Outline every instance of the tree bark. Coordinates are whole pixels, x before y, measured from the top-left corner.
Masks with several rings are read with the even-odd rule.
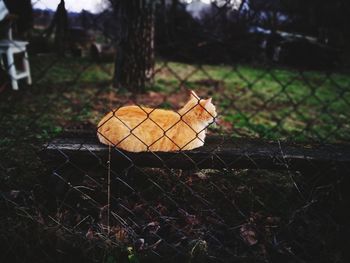
[[[119,28],[117,35],[116,54],[114,76],[114,85],[118,88],[125,88],[137,92],[143,92],[148,84],[152,83],[154,64],[154,6],[153,1],[143,0],[111,0],[116,17],[118,22]]]

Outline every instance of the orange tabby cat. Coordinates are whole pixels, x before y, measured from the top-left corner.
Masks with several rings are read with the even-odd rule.
[[[102,118],[98,125],[97,135],[101,143],[115,146],[124,150],[132,152],[151,151],[173,151],[194,149],[203,145],[206,133],[206,128],[215,121],[213,120],[217,115],[215,107],[212,103],[210,98],[206,100],[201,99],[191,90],[191,97],[184,107],[177,112],[168,110],[147,108],[138,106],[126,106],[110,112]]]

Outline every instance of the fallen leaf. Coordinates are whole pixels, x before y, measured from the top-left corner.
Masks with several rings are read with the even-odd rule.
[[[94,230],[93,232],[92,228],[89,228],[86,234],[86,238],[89,240],[92,240],[94,237]]]
[[[257,244],[258,240],[257,241],[256,233],[253,228],[250,224],[245,224],[241,226],[240,231],[240,235],[243,240],[247,245],[251,246]]]

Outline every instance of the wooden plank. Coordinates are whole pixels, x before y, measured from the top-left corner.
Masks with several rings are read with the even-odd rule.
[[[119,168],[128,167],[134,165],[141,167],[187,169],[199,168],[202,169],[212,169],[235,168],[243,169],[250,168],[257,169],[302,170],[316,170],[327,169],[334,166],[349,170],[350,164],[350,144],[316,144],[308,145],[294,144],[282,142],[273,142],[251,139],[241,139],[218,136],[209,136],[206,140],[205,146],[190,151],[176,152],[151,152],[133,153],[120,150],[116,148],[111,149],[112,168]],[[42,157],[49,161],[57,164],[69,161],[74,163],[87,165],[106,164],[108,159],[109,147],[99,143],[95,135],[88,132],[86,133],[72,134],[68,134],[63,138],[58,138],[47,144],[42,151]]]

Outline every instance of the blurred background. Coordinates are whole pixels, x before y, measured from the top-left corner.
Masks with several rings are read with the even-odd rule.
[[[212,97],[219,116],[216,126],[208,127],[209,138],[230,138],[234,141],[285,143],[303,146],[299,159],[310,160],[303,153],[316,145],[333,149],[332,154],[342,159],[349,152],[350,130],[350,30],[350,2],[343,0],[267,0],[74,0],[0,0],[0,48],[1,52],[0,85],[0,176],[1,206],[0,247],[5,250],[0,256],[6,262],[58,262],[70,260],[76,262],[161,262],[165,261],[209,262],[343,262],[343,238],[345,234],[343,197],[344,177],[350,167],[329,165],[321,168],[311,163],[303,171],[291,169],[285,159],[275,159],[267,153],[265,157],[273,162],[281,162],[282,169],[234,167],[226,162],[221,169],[201,169],[195,162],[194,169],[141,167],[129,155],[130,166],[115,168],[110,179],[111,169],[92,149],[88,155],[96,157],[92,162],[77,162],[67,148],[53,148],[62,159],[49,167],[42,153],[56,138],[79,139],[81,149],[95,135],[97,122],[110,110],[132,104],[176,110],[185,104],[192,89],[202,98]],[[26,77],[18,80],[19,90],[15,90],[10,69],[14,66],[18,72],[27,71],[24,61],[29,61],[31,81]],[[218,139],[206,155],[208,159],[215,157],[225,145]],[[16,53],[12,63],[6,56],[10,46],[15,50],[25,45],[26,54]],[[238,158],[249,158],[256,147],[254,143]],[[177,153],[181,161],[191,159],[186,153]],[[321,164],[324,157],[315,153],[316,158]],[[165,156],[153,153],[163,163]],[[116,154],[126,155],[114,148]]]

